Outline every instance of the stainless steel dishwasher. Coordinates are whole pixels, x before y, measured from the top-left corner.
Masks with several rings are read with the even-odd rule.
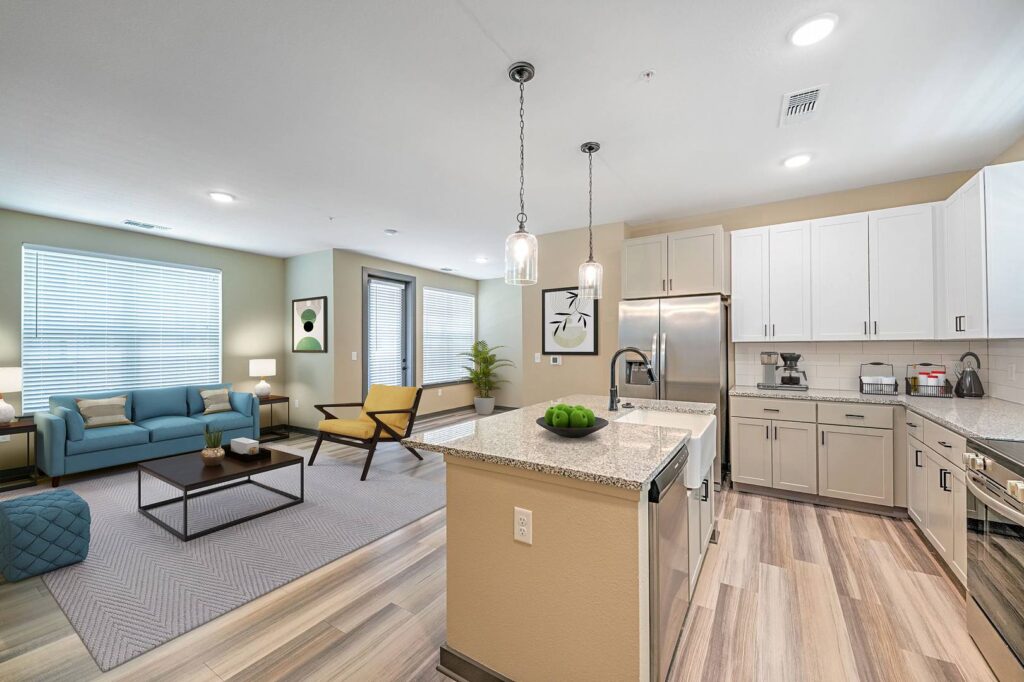
[[[651,664],[651,681],[662,682],[667,678],[689,607],[689,558],[687,489],[682,480],[684,466],[689,454],[684,444],[675,453],[664,468],[656,475],[651,484],[648,498],[649,528],[649,567]]]

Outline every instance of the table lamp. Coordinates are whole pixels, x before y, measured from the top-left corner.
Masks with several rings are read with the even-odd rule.
[[[271,392],[271,386],[264,378],[276,375],[276,359],[270,359],[251,359],[249,362],[249,371],[250,377],[259,377],[260,379],[253,391],[256,396],[261,397],[269,396]]]
[[[20,393],[22,389],[22,367],[4,367],[0,369],[0,423],[6,423],[13,422],[16,416],[16,412],[13,406],[6,402],[3,398],[3,393]]]

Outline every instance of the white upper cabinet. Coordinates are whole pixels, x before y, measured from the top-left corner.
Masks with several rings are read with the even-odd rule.
[[[663,296],[667,295],[667,243],[665,235],[651,236],[625,240],[622,255],[622,297],[627,299]]]
[[[869,338],[883,340],[909,340],[934,338],[934,299],[935,285],[933,265],[934,204],[924,204],[869,212],[870,321]]]
[[[717,293],[728,293],[728,275],[724,229],[721,225],[624,240],[622,257],[622,296],[627,299]]]
[[[869,302],[868,213],[861,213],[811,221],[811,252],[813,297],[812,318],[813,339],[822,341],[835,340],[864,340],[869,338]]]
[[[667,236],[668,260],[668,282],[667,287],[669,295],[689,295],[715,293],[728,293],[728,278],[725,273],[726,260],[724,256],[724,230],[721,225],[672,233]]]
[[[987,256],[988,336],[992,338],[1024,338],[1024,161],[987,167],[984,171]]]
[[[772,226],[769,231],[769,336],[772,341],[781,342],[810,340],[812,332],[811,318],[812,310],[811,281],[811,233],[809,220]]]
[[[769,227],[762,227],[731,232],[732,315],[732,338],[733,342],[767,341],[769,337]]]
[[[940,279],[944,282],[945,301],[939,325],[940,335],[949,338],[986,338],[988,334],[988,317],[986,257],[985,176],[984,171],[977,174],[947,200],[943,206],[944,264]]]

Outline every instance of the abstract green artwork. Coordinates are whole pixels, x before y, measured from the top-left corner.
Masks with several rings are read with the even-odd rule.
[[[304,352],[327,353],[327,296],[292,300],[293,314],[293,352]]]

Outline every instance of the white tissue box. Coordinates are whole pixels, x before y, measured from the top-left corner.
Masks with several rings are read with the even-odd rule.
[[[259,450],[259,442],[249,438],[233,438],[230,443],[231,452],[238,454],[253,454]]]

